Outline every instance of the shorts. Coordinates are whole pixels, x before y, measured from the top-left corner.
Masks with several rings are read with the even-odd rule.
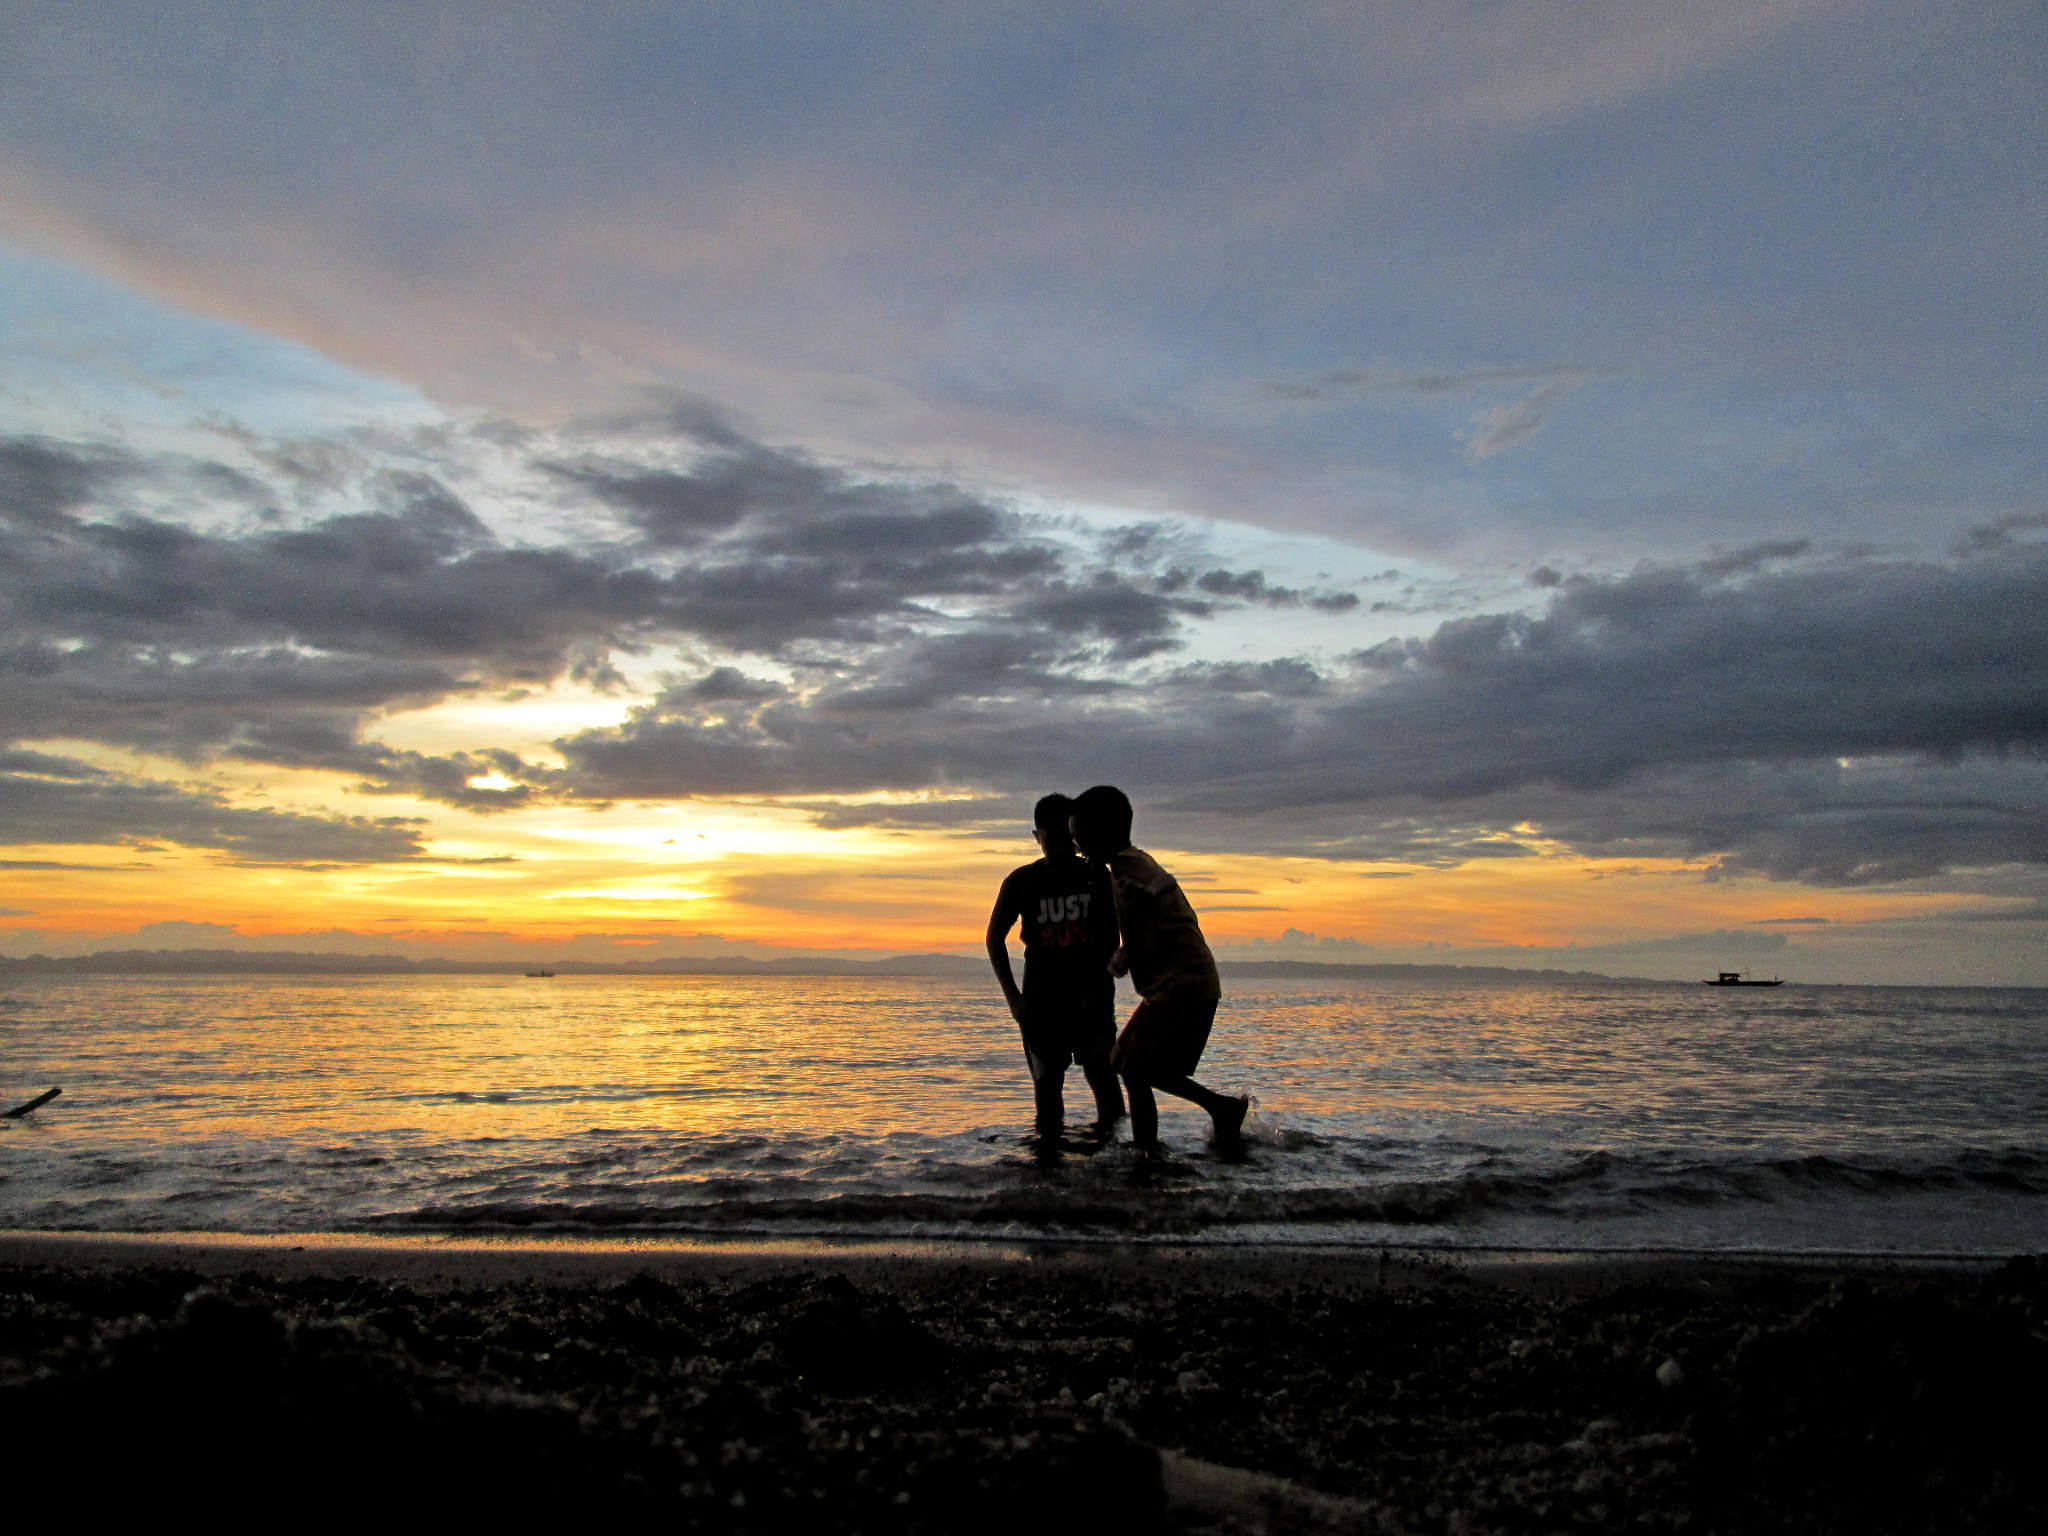
[[[1065,1071],[1072,1062],[1106,1058],[1115,1042],[1114,995],[1084,1000],[1035,999],[1026,994],[1026,1020],[1021,1030],[1033,1081]]]
[[[1215,999],[1184,997],[1141,1000],[1118,1038],[1111,1057],[1112,1065],[1127,1078],[1140,1083],[1191,1075],[1199,1062],[1210,1034],[1219,1000]]]

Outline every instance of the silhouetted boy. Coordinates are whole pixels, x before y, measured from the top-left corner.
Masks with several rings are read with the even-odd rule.
[[[1073,804],[1070,826],[1082,854],[1109,872],[1122,944],[1111,964],[1114,975],[1129,974],[1142,999],[1116,1044],[1112,1059],[1129,1088],[1133,1138],[1142,1147],[1158,1146],[1155,1088],[1193,1102],[1211,1114],[1218,1141],[1237,1137],[1249,1108],[1249,1099],[1216,1095],[1191,1077],[1206,1045],[1221,994],[1218,972],[1191,905],[1175,880],[1146,852],[1131,846],[1132,807],[1122,791],[1107,785],[1087,789]]]
[[[1115,986],[1109,966],[1118,938],[1115,906],[1105,873],[1076,855],[1067,821],[1072,802],[1064,795],[1052,793],[1035,805],[1033,835],[1045,856],[1012,872],[1003,882],[986,932],[987,951],[1008,1005],[1021,1030],[1034,1091],[1036,1128],[1041,1136],[1058,1138],[1064,1123],[1063,1078],[1070,1061],[1079,1061],[1097,1103],[1096,1133],[1106,1136],[1124,1113],[1123,1099],[1109,1058],[1115,1037]],[[1006,940],[1011,927],[1021,919],[1026,971],[1021,992],[1014,978]]]

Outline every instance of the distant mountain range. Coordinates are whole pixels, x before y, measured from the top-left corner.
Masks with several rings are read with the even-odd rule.
[[[545,969],[558,975],[631,976],[680,975],[963,976],[987,973],[987,961],[946,954],[910,954],[874,961],[803,958],[761,960],[735,956],[618,962],[563,960],[487,961],[436,958],[417,960],[395,955],[356,955],[327,952],[260,952],[225,950],[124,950],[57,958],[36,955],[21,959],[0,958],[0,975],[14,974],[519,975]]]
[[[103,951],[88,956],[0,958],[0,975],[519,975],[544,969],[561,976],[753,975],[794,976],[974,977],[988,974],[985,959],[938,953],[906,954],[873,961],[803,958],[761,960],[735,956],[616,962],[566,960],[478,961],[314,952],[266,952],[188,949]],[[1227,978],[1358,979],[1436,983],[1515,985],[1615,984],[1667,985],[1644,978],[1616,977],[1588,971],[1440,965],[1329,963],[1297,960],[1221,961],[1218,967]]]

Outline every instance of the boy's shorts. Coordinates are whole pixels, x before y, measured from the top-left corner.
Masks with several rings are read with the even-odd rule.
[[[1209,1036],[1218,1004],[1217,999],[1171,998],[1141,1000],[1117,1040],[1111,1056],[1112,1065],[1127,1078],[1140,1083],[1191,1075],[1199,1062]]]
[[[1065,1071],[1072,1062],[1107,1057],[1116,1039],[1114,996],[1098,1000],[1070,1001],[1035,1000],[1027,996],[1023,1039],[1033,1080]]]

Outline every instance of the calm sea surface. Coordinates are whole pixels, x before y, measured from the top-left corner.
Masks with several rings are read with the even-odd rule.
[[[0,981],[0,1088],[10,1104],[61,1083],[64,1097],[24,1121],[0,1121],[0,1226],[144,1230],[451,1230],[1017,1236],[1478,1246],[2006,1252],[2048,1248],[2048,990],[1394,987],[1352,982],[1233,983],[1200,1077],[1260,1101],[1241,1156],[1213,1155],[1200,1114],[1165,1100],[1166,1160],[1138,1159],[1126,1146],[1044,1160],[1025,1146],[1031,1101],[1015,1034],[991,984],[907,978],[101,978]],[[1067,1093],[1071,1120],[1088,1117],[1078,1072]]]

